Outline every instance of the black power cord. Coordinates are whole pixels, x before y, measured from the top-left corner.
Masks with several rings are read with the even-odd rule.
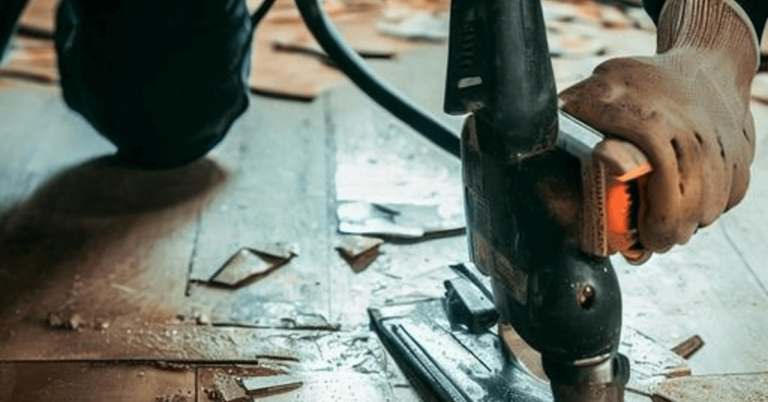
[[[335,28],[323,9],[321,0],[296,0],[296,4],[307,26],[317,41],[342,72],[346,74],[362,91],[387,110],[436,145],[456,157],[460,157],[460,142],[457,134],[448,126],[423,111],[409,100],[396,89],[376,76],[363,60],[344,40],[342,36]]]
[[[253,28],[256,27],[261,21],[275,2],[277,0],[264,0],[263,2],[254,13],[251,18]]]

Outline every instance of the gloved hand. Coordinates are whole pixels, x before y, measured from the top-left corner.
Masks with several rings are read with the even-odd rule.
[[[645,188],[641,189],[638,222],[639,241],[646,251],[665,252],[673,245],[686,243],[697,229],[710,224],[744,197],[749,181],[749,166],[753,160],[755,138],[753,118],[749,110],[750,85],[757,68],[758,40],[753,27],[744,11],[732,0],[667,0],[659,16],[656,56],[612,59],[598,66],[592,76],[560,93],[562,109],[609,136],[621,138],[633,143],[646,154],[653,168]]]

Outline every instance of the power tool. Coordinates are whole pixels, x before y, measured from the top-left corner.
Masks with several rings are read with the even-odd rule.
[[[551,397],[560,402],[621,402],[629,375],[629,361],[618,353],[622,314],[620,287],[608,256],[620,251],[630,262],[641,263],[649,256],[637,242],[636,223],[638,201],[645,191],[644,182],[652,166],[634,145],[604,136],[558,109],[555,85],[540,1],[536,0],[455,0],[451,2],[449,53],[444,109],[448,114],[468,115],[460,139],[442,124],[421,111],[398,92],[380,81],[342,41],[316,0],[296,1],[310,30],[329,55],[362,90],[395,115],[453,155],[461,155],[464,179],[465,207],[471,259],[480,271],[491,277],[495,306],[502,320],[509,322],[527,343],[541,353],[543,366],[551,384]],[[429,355],[423,346],[433,334],[418,342],[401,321],[411,313],[394,312],[389,316],[375,309],[371,316],[389,348],[408,355],[406,372],[415,372],[436,390],[437,400],[471,400],[469,389],[483,383],[452,378],[438,355]],[[526,396],[506,392],[485,394],[479,400],[545,400],[538,389],[522,387],[533,390]],[[505,375],[497,371],[513,388],[520,383],[517,375]],[[431,327],[446,329],[434,320]]]

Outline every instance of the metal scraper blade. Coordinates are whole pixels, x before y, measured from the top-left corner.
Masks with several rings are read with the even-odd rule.
[[[452,324],[444,306],[444,299],[414,303],[369,309],[373,327],[390,353],[423,398],[428,401],[537,402],[552,402],[553,398],[548,384],[532,376],[511,356],[504,353],[499,336],[489,330],[474,335],[465,327]]]

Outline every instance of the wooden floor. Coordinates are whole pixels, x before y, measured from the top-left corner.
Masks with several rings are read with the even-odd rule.
[[[418,400],[367,325],[366,307],[392,302],[441,296],[448,272],[443,266],[467,259],[464,237],[456,236],[412,244],[385,244],[376,263],[357,274],[336,254],[336,201],[378,187],[377,200],[438,202],[461,205],[460,165],[399,123],[349,85],[341,85],[309,104],[252,97],[250,108],[208,158],[179,170],[160,172],[125,169],[109,158],[114,149],[79,117],[67,109],[56,90],[16,84],[0,93],[0,401],[52,400],[71,401],[134,400],[205,401],[216,371],[299,372],[308,384],[297,392],[274,396],[266,400]],[[678,247],[638,268],[614,259],[623,288],[625,323],[669,347],[696,333],[707,343],[689,362],[695,375],[768,371],[768,214],[764,207],[768,192],[768,106],[754,104],[759,140],[751,190],[741,206],[699,234],[685,247]],[[397,61],[377,64],[377,69],[433,112],[440,109],[445,48],[435,46]],[[214,287],[206,282],[238,249],[278,241],[296,244],[300,254],[285,265],[237,290]],[[76,321],[76,329],[59,328],[58,317]]]

